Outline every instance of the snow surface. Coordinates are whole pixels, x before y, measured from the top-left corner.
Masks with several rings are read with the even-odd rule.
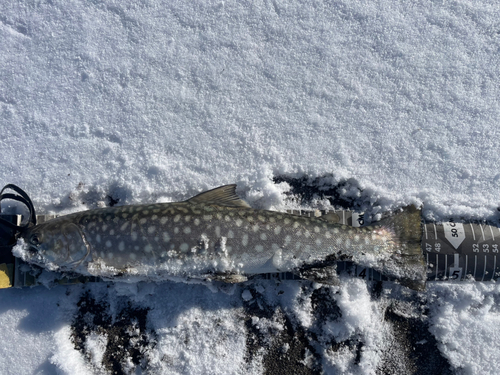
[[[298,207],[299,201],[288,199],[289,184],[272,181],[281,176],[306,179],[320,187],[342,186],[341,195],[371,208],[375,214],[413,203],[425,203],[424,214],[429,218],[459,217],[497,219],[500,173],[500,79],[500,3],[496,1],[290,1],[279,0],[250,2],[210,1],[51,0],[19,1],[0,2],[0,149],[2,156],[0,182],[17,184],[29,193],[39,213],[67,213],[108,204],[111,196],[121,204],[182,200],[211,187],[238,182],[238,192],[254,207],[281,210]],[[145,372],[185,374],[208,373],[261,373],[271,366],[265,352],[295,353],[293,341],[271,349],[272,337],[285,337],[290,322],[306,332],[317,332],[316,349],[325,372],[374,374],[394,347],[389,344],[394,334],[383,315],[388,305],[408,300],[407,292],[387,282],[380,299],[373,299],[367,283],[347,277],[338,289],[269,281],[235,287],[192,285],[178,283],[123,285],[104,284],[0,291],[0,372],[4,374],[107,373],[105,341],[122,330],[121,319],[129,322],[131,348],[124,356],[122,370],[135,373],[133,347],[147,348],[141,359]],[[429,311],[429,340],[433,339],[454,374],[498,374],[500,367],[496,345],[500,336],[499,288],[493,284],[440,284],[431,285],[420,297]],[[318,320],[314,297],[322,290],[341,312],[342,318]],[[78,350],[74,337],[83,321],[91,331]],[[312,346],[303,348],[305,366],[315,359]],[[331,338],[348,343],[333,351]],[[90,321],[100,315],[110,317],[106,322]],[[146,326],[138,320],[148,308]],[[271,313],[262,315],[256,307],[262,305]],[[251,334],[256,344],[248,349]],[[356,352],[356,342],[364,345]]]

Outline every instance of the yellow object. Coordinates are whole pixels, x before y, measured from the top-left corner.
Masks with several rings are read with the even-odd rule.
[[[8,288],[13,286],[13,264],[7,264],[4,263],[0,264],[0,289],[4,288]]]

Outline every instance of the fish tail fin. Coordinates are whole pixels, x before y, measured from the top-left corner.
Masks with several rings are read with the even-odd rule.
[[[403,285],[416,290],[421,290],[425,289],[426,275],[427,268],[423,252],[421,247],[422,233],[422,228],[420,210],[412,205],[406,207],[400,212],[377,223],[386,228],[390,228],[394,235],[395,251],[391,259],[390,264],[386,264],[395,278]]]

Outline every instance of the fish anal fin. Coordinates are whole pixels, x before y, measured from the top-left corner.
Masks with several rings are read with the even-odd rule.
[[[223,282],[232,284],[244,282],[248,280],[249,279],[245,276],[240,274],[228,273],[218,273],[214,274],[209,275],[211,276],[206,277],[212,281],[221,281]]]
[[[237,196],[236,191],[236,184],[235,184],[221,186],[216,188],[199,194],[187,200],[186,202],[194,204],[202,204],[200,203],[208,204],[225,206],[245,208],[251,208],[249,204],[242,199]]]
[[[293,272],[302,278],[323,284],[339,286],[340,284],[340,280],[337,271],[336,263],[332,265],[314,267],[303,267]]]

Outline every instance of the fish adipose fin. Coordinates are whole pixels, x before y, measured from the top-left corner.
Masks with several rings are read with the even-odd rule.
[[[403,208],[402,212],[382,220],[376,225],[390,229],[394,232],[396,244],[396,251],[386,265],[392,272],[394,277],[403,285],[416,290],[421,290],[425,289],[426,273],[426,264],[421,246],[422,234],[422,228],[420,211],[414,205]]]
[[[225,206],[245,208],[251,208],[249,204],[242,199],[237,196],[236,191],[236,184],[222,186],[202,193],[201,193],[185,201],[194,204],[202,204],[200,203]]]

